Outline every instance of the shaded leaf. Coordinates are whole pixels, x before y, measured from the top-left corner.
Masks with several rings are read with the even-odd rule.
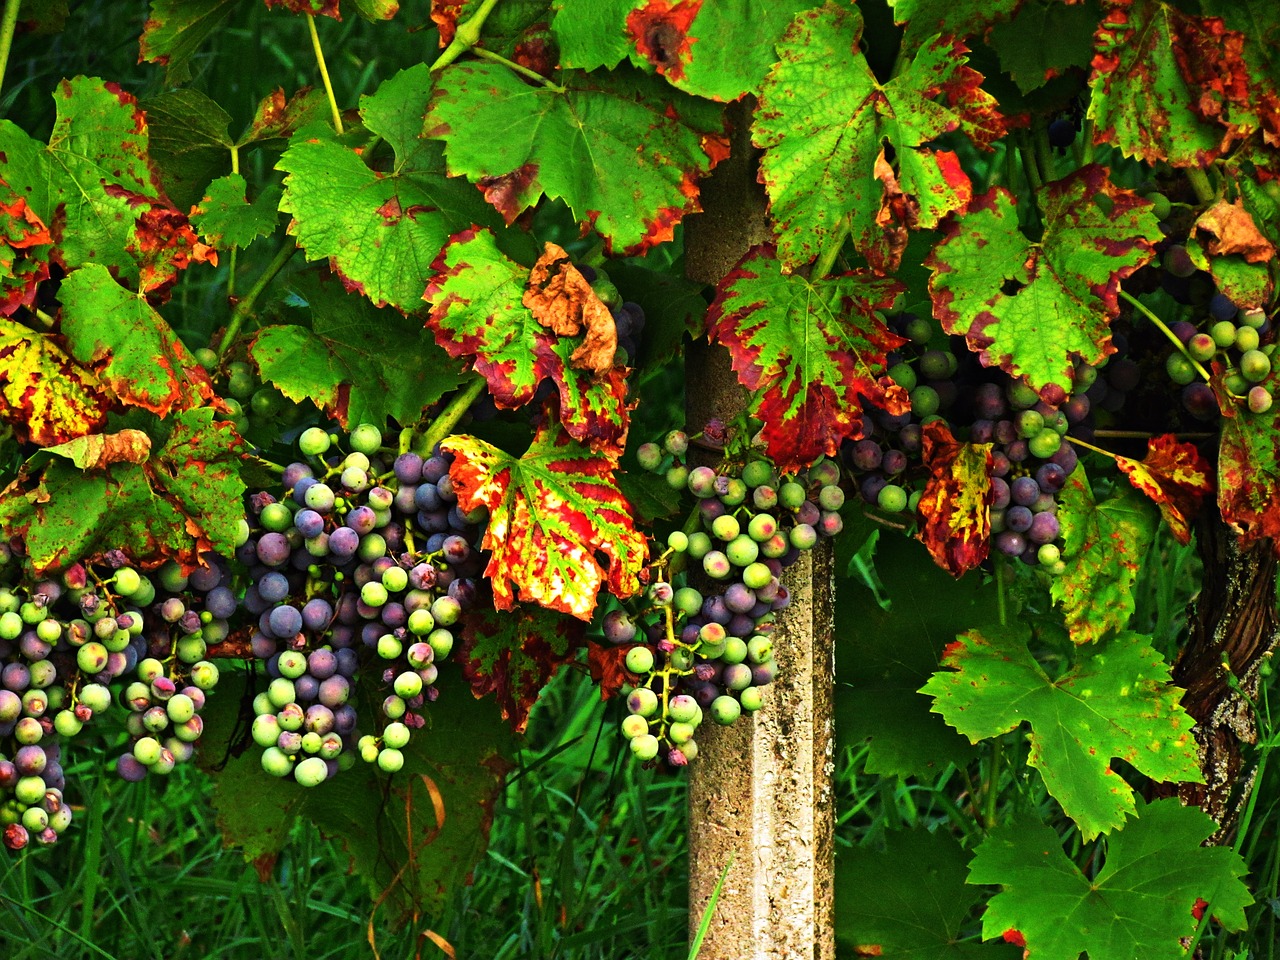
[[[1029,652],[1030,630],[1024,623],[1008,627],[991,626],[963,633],[947,649],[943,664],[953,669],[936,673],[920,691],[935,698],[933,709],[973,742],[1011,732],[1026,722],[1030,727],[1028,764],[1040,771],[1049,792],[1076,823],[1085,839],[1120,828],[1135,809],[1133,790],[1111,766],[1111,758],[1120,758],[1153,780],[1201,782],[1197,746],[1191,732],[1195,723],[1179,703],[1183,691],[1170,683],[1169,667],[1143,636],[1120,632],[1089,647],[1077,648],[1066,670],[1052,678]]]
[[[1124,629],[1133,613],[1135,601],[1132,588],[1154,538],[1156,519],[1148,501],[1132,489],[1119,488],[1105,501],[1096,504],[1085,471],[1078,467],[1070,476],[1058,498],[1065,571],[1053,578],[1050,590],[1054,601],[1062,607],[1070,637],[1076,644],[1096,641],[1109,631]]]
[[[1101,15],[1096,0],[1070,4],[1052,1],[1024,3],[1011,20],[999,22],[990,28],[989,43],[996,51],[1003,69],[1012,76],[1020,91],[1025,94],[1041,87],[1050,80],[1070,70],[1088,68],[1093,57],[1093,33]]]
[[[1010,19],[1027,0],[935,0],[888,0],[893,9],[895,23],[907,25],[902,42],[909,47],[918,46],[937,33],[965,36],[981,36],[990,26]]]
[[[949,223],[928,259],[934,313],[948,333],[964,335],[985,366],[999,366],[1012,376],[1023,376],[1039,392],[1053,386],[1071,394],[1074,356],[1096,366],[1114,351],[1108,323],[1120,313],[1117,300],[1120,282],[1154,257],[1154,245],[1162,236],[1149,202],[1133,193],[1110,185],[1105,168],[1093,164],[1045,187],[1039,198],[1045,221],[1044,237],[1034,244],[1020,232],[1013,197],[1001,187],[975,199],[968,214]],[[1100,193],[1109,200],[1109,211],[1089,200]]]
[[[918,503],[923,525],[917,536],[928,548],[935,563],[957,577],[975,568],[987,558],[990,548],[990,509],[996,496],[991,482],[992,444],[959,443],[943,420],[935,420],[922,426],[922,461],[930,474]]]
[[[43,446],[51,446],[97,430],[105,423],[110,401],[101,381],[93,371],[77,362],[67,353],[62,339],[49,334],[37,333],[13,321],[0,319],[0,417],[11,426],[20,440]]]
[[[1246,924],[1244,909],[1254,901],[1241,879],[1247,870],[1239,855],[1229,848],[1202,844],[1218,826],[1203,812],[1169,797],[1137,808],[1137,817],[1108,839],[1102,867],[1085,875],[1064,853],[1057,831],[1027,817],[995,830],[977,849],[971,864],[968,881],[975,884],[999,884],[1003,889],[990,900],[983,919],[983,935],[992,940],[1011,928],[1022,932],[1029,956],[1046,960],[1076,960],[1086,950],[1090,960],[1131,960],[1135,957],[1175,960],[1188,956],[1182,939],[1193,936],[1198,920],[1192,913],[1198,899],[1211,903],[1214,916],[1229,930],[1242,930]]]
[[[1215,492],[1210,466],[1193,444],[1178,441],[1173,435],[1163,435],[1148,439],[1148,453],[1141,462],[1121,456],[1116,458],[1117,465],[1135,487],[1156,503],[1176,540],[1183,545],[1189,544],[1191,536],[1190,523],[1198,514],[1205,496]]]
[[[903,288],[896,281],[874,277],[866,270],[813,280],[785,272],[772,247],[757,247],[748,252],[721,282],[707,316],[709,337],[729,348],[733,369],[746,389],[758,392],[750,412],[764,421],[763,436],[766,451],[783,473],[805,467],[822,456],[836,456],[842,439],[859,439],[863,434],[863,404],[870,403],[898,412],[908,409],[907,394],[884,375],[885,355],[906,341],[890,331],[874,311],[886,309]]]
[[[204,238],[212,245],[221,249],[246,247],[256,239],[273,233],[279,218],[277,207],[282,191],[273,185],[264,190],[253,203],[248,203],[245,179],[238,174],[230,174],[211,183],[203,200],[191,212],[192,223]]]
[[[191,77],[189,61],[205,41],[223,25],[232,11],[239,6],[238,0],[151,0],[149,16],[142,29],[139,60],[162,64],[167,67],[166,82],[173,87],[186,83]]]
[[[631,509],[615,481],[616,457],[591,451],[570,438],[554,420],[541,426],[528,450],[518,459],[474,437],[451,437],[443,446],[457,457],[450,470],[461,509],[468,512],[483,504],[490,512],[482,546],[492,554],[485,573],[491,580],[497,609],[512,610],[518,592],[520,599],[590,621],[599,591],[607,587],[615,597],[626,598],[640,590],[639,576],[648,558],[645,538],[636,529]]]
[[[149,152],[166,193],[178,208],[185,211],[199,202],[211,181],[229,172],[232,141],[228,132],[231,116],[208,96],[192,88],[169,91],[148,99],[141,104],[147,116],[149,133]]]

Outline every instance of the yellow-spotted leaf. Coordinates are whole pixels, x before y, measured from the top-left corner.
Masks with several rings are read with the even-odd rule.
[[[935,420],[922,427],[922,460],[931,473],[919,502],[922,525],[917,537],[926,545],[936,564],[958,577],[987,559],[990,547],[990,508],[996,495],[991,482],[991,444],[962,443],[957,441],[944,421]]]
[[[1142,461],[1124,457],[1116,457],[1119,468],[1128,476],[1133,486],[1147,495],[1157,504],[1176,539],[1184,545],[1190,542],[1190,523],[1198,513],[1205,496],[1214,493],[1213,469],[1193,444],[1178,441],[1174,436],[1165,434],[1148,440],[1148,452]]]
[[[67,353],[61,338],[33,331],[15,321],[0,319],[0,419],[11,425],[20,440],[48,447],[97,430],[104,424],[110,403],[101,380],[93,370],[79,363]]]

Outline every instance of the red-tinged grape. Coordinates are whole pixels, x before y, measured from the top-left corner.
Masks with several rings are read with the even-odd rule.
[[[1273,398],[1267,387],[1256,385],[1251,388],[1247,396],[1247,401],[1250,411],[1255,414],[1265,414],[1272,408]]]

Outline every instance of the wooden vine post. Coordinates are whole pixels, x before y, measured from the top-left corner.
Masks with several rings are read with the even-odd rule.
[[[781,615],[775,635],[778,677],[770,688],[765,709],[728,727],[702,728],[700,757],[690,766],[689,833],[691,939],[696,932],[722,874],[729,866],[698,960],[795,960],[802,957],[826,960],[835,956],[833,913],[834,874],[832,561],[829,547],[806,553],[783,577],[794,601]],[[768,240],[765,194],[756,179],[756,159],[749,137],[750,104],[739,104],[729,112],[735,133],[731,158],[717,168],[702,191],[703,213],[686,221],[686,271],[691,280],[716,284],[752,245]],[[698,342],[686,358],[687,422],[693,432],[713,416],[727,421],[742,409],[746,396],[731,369],[727,350]]]

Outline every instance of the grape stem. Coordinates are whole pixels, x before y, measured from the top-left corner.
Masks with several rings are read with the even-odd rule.
[[[1120,456],[1081,439],[1068,435],[1064,438],[1076,445],[1108,457],[1117,462],[1122,458]]]
[[[1119,289],[1119,295],[1164,333],[1165,335],[1182,354],[1194,367],[1203,379],[1208,383],[1211,379],[1210,375],[1201,364],[1190,355],[1182,342],[1161,319],[1142,303],[1123,289]]]
[[[487,381],[477,374],[466,387],[455,395],[429,428],[417,442],[417,453],[426,456],[430,456],[436,445],[449,435],[467,410],[485,387]]]
[[[456,60],[461,54],[470,50],[478,43],[483,25],[499,0],[484,0],[479,9],[466,21],[457,25],[453,39],[443,53],[436,59],[429,71],[435,74]]]
[[[306,16],[314,54],[331,110],[335,131],[340,135],[344,132],[341,117],[341,112],[338,106],[315,23],[315,16]]]
[[[1197,168],[1186,168],[1185,172],[1189,183],[1194,191],[1199,202],[1203,205],[1210,205],[1217,199],[1217,195],[1205,170]]]
[[[1143,431],[1099,429],[1094,431],[1094,436],[1124,439],[1153,439],[1157,434]],[[1210,439],[1217,436],[1217,433],[1203,432],[1194,433],[1178,433],[1179,439],[1190,440]]]
[[[21,0],[5,0],[2,18],[0,22],[0,89],[2,89],[13,38],[21,4]]]
[[[236,304],[217,350],[219,358],[224,357],[237,335],[247,316],[253,311],[257,301],[270,283],[284,267],[297,249],[296,245],[287,241],[258,279],[245,297]]]

